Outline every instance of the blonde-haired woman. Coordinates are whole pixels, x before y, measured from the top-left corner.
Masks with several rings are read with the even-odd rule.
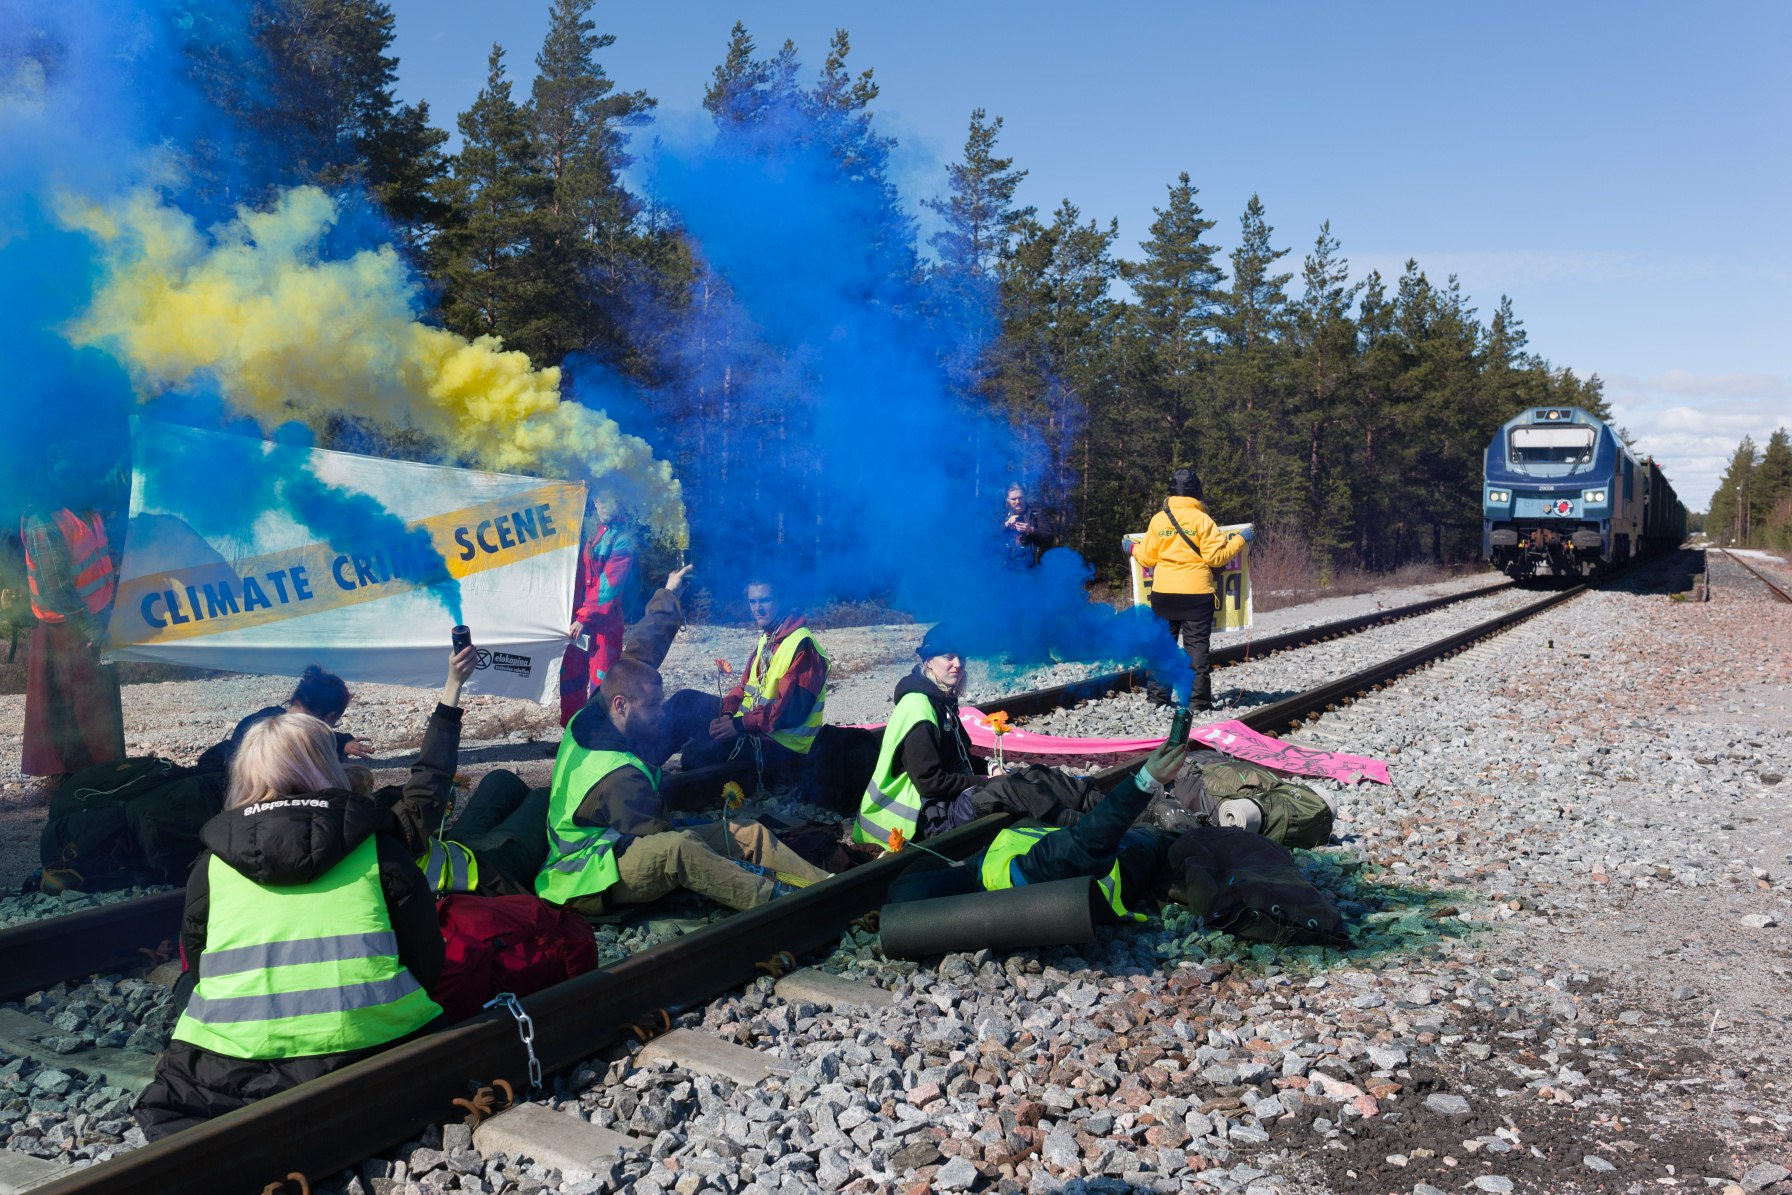
[[[460,688],[474,668],[476,653],[470,647],[452,658],[440,705],[433,713],[423,752],[406,789],[371,792],[371,772],[341,761],[332,729],[316,716],[289,711],[266,717],[248,729],[232,762],[225,809],[201,829],[202,851],[189,878],[181,941],[186,970],[174,993],[186,1006],[135,1114],[152,1141],[338,1069],[435,1026],[442,1012],[430,995],[445,963],[434,898],[418,866],[417,827],[436,819],[458,745]]]

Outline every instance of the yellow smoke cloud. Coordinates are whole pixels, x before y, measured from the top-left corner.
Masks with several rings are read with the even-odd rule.
[[[390,245],[338,260],[323,260],[319,243],[337,217],[336,201],[317,188],[287,190],[269,211],[240,210],[235,221],[203,234],[186,214],[143,192],[107,207],[65,203],[61,219],[101,245],[105,272],[90,309],[69,332],[78,343],[99,345],[127,364],[141,393],[152,395],[208,375],[230,403],[269,430],[294,419],[321,431],[332,416],[351,415],[392,431],[415,430],[442,442],[456,460],[484,469],[606,481],[659,534],[682,547],[688,538],[679,482],[644,440],[623,433],[608,416],[562,399],[558,368],[535,369],[523,352],[505,350],[497,337],[465,338],[414,320],[417,286]]]

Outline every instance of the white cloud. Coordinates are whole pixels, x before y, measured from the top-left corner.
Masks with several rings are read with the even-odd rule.
[[[1635,436],[1637,449],[1658,459],[1689,509],[1705,509],[1739,441],[1748,434],[1761,446],[1776,428],[1792,428],[1792,378],[1758,374],[1725,374],[1703,375],[1675,369],[1646,379],[1619,375],[1608,378],[1606,394],[1617,423]]]

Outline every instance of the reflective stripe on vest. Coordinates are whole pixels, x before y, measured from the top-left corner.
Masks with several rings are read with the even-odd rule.
[[[1059,832],[1064,827],[1050,827],[1034,822],[1023,822],[1001,831],[986,850],[980,872],[980,879],[985,889],[992,891],[1013,887],[1012,863],[1027,854],[1049,834]],[[1148,920],[1145,915],[1129,912],[1121,900],[1121,874],[1117,860],[1106,877],[1093,877],[1105,900],[1117,917],[1142,922]]]
[[[537,896],[554,904],[564,904],[579,897],[599,894],[621,880],[613,848],[622,836],[611,828],[580,826],[572,820],[589,789],[618,769],[632,766],[640,769],[657,791],[659,774],[631,753],[582,748],[569,731],[561,741],[552,778],[548,814],[548,856],[533,885]]]
[[[431,838],[426,856],[418,861],[430,891],[439,896],[451,893],[464,893],[476,890],[478,883],[478,867],[476,858],[471,849],[458,842]]]
[[[111,557],[103,520],[98,514],[93,514],[91,524],[67,509],[54,511],[52,519],[67,545],[70,583],[90,614],[99,614],[110,605],[114,597],[116,574]],[[35,563],[29,549],[30,536],[22,536],[31,609],[35,617],[44,623],[59,624],[65,621],[65,615],[46,608],[41,601]]]
[[[762,633],[744,682],[740,710],[743,714],[775,698],[780,682],[789,671],[800,648],[805,643],[811,644],[825,665],[829,660],[808,627],[798,628],[785,637],[768,661],[766,651],[769,635]],[[773,728],[771,738],[793,752],[807,754],[825,718],[825,690],[818,697],[804,724],[793,728]]]
[[[442,1013],[401,961],[379,877],[377,845],[370,836],[325,875],[306,884],[280,887],[258,885],[215,856],[207,863],[210,894],[206,952],[199,957],[199,982],[172,1036],[230,1058],[277,1059],[348,1052],[383,1045],[420,1029]],[[339,931],[323,937],[313,933],[321,925]]]
[[[898,701],[884,730],[876,766],[863,796],[858,817],[853,829],[853,841],[887,846],[891,832],[899,829],[905,838],[914,838],[922,806],[922,799],[908,773],[894,774],[901,742],[914,727],[924,722],[939,725],[932,703],[924,693],[910,692]]]

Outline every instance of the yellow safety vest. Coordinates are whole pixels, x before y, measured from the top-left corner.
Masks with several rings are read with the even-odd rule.
[[[930,699],[923,693],[911,691],[898,701],[884,730],[876,766],[862,798],[861,808],[853,829],[853,841],[887,846],[891,831],[900,830],[905,838],[913,839],[924,801],[906,770],[896,775],[895,766],[900,744],[912,728],[923,722],[939,725]]]
[[[1013,887],[1012,862],[1027,854],[1047,836],[1065,828],[1048,826],[1032,821],[1024,821],[1001,831],[986,850],[980,872],[981,882],[986,890],[994,891]],[[1141,914],[1129,912],[1121,900],[1121,873],[1117,860],[1106,877],[1093,877],[1112,911],[1120,918],[1143,922],[1149,919]]]
[[[583,799],[592,786],[620,768],[632,766],[640,769],[658,789],[658,773],[630,752],[583,749],[569,732],[561,742],[552,779],[548,813],[549,852],[535,883],[536,896],[561,906],[577,898],[601,893],[621,880],[614,850],[622,836],[612,828],[581,826],[572,819]]]
[[[790,668],[800,647],[805,643],[811,643],[826,665],[829,659],[807,626],[797,628],[780,643],[775,653],[767,653],[769,634],[762,633],[744,683],[740,712],[745,713],[774,699],[780,682]],[[772,730],[770,738],[794,752],[807,755],[824,720],[825,690],[818,698],[806,721],[798,727]]]

